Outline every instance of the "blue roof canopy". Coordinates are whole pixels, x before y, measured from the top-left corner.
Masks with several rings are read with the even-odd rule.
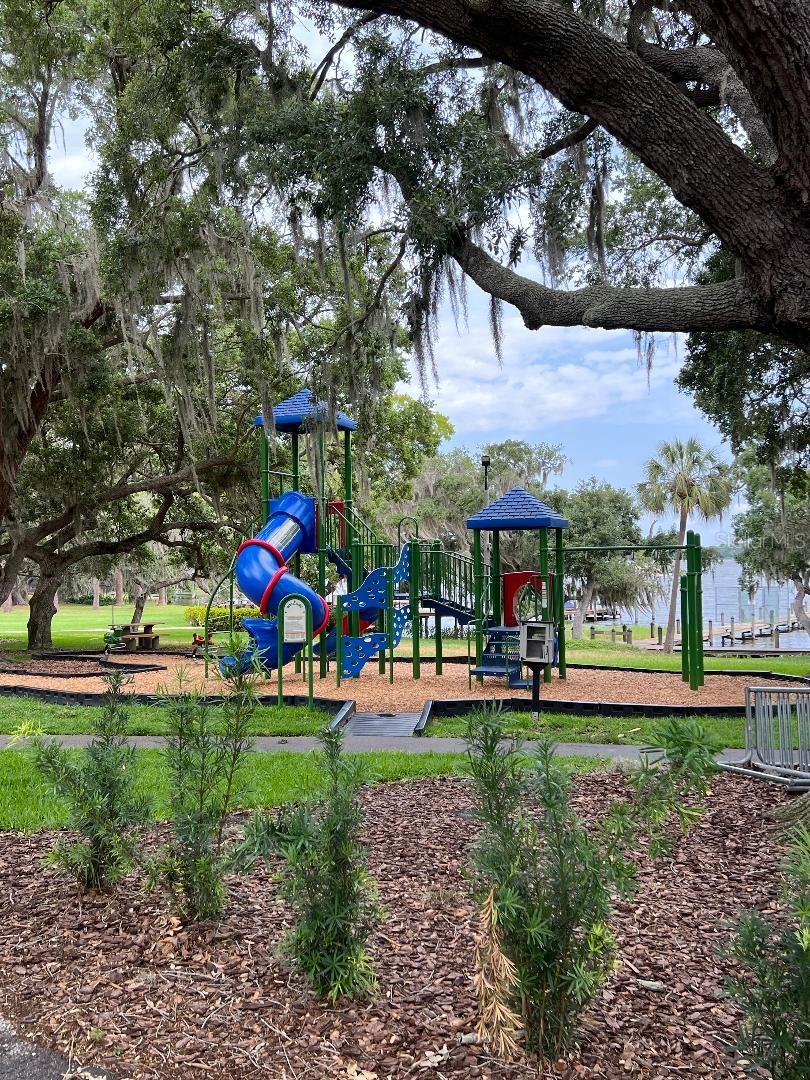
[[[297,433],[307,429],[315,422],[329,422],[332,418],[330,409],[326,402],[315,399],[309,389],[305,389],[275,406],[273,412],[276,430],[288,433]],[[357,424],[340,410],[335,417],[337,430],[350,431],[356,430]],[[261,414],[254,419],[254,426],[263,427],[263,419]]]
[[[548,506],[520,487],[515,487],[493,503],[467,519],[467,528],[474,530],[528,530],[542,528],[569,528],[568,521]]]

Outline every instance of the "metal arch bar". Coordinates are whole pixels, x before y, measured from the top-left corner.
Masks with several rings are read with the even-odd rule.
[[[402,546],[401,533],[403,525],[407,522],[413,526],[415,531],[415,538],[419,540],[419,524],[416,518],[411,515],[406,515],[397,522],[397,544],[400,550]]]

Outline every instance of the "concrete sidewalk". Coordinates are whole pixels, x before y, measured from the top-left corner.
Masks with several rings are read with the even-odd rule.
[[[464,738],[444,737],[351,736],[345,736],[345,749],[352,753],[380,751],[398,751],[417,754],[431,753],[465,753],[466,745]],[[643,747],[635,745],[558,742],[555,747],[560,756],[578,755],[602,757],[611,760],[638,760]],[[254,741],[254,751],[263,753],[280,751],[304,753],[319,749],[318,739],[313,736],[279,737],[259,736]],[[139,749],[158,749],[164,746],[166,740],[160,736],[133,736],[127,741]],[[50,737],[67,747],[85,747],[93,740],[91,735],[59,735]],[[742,757],[744,750],[737,748],[722,751],[722,758]],[[12,741],[12,736],[0,736],[0,749],[6,749]],[[14,745],[18,747],[22,745],[18,740]]]

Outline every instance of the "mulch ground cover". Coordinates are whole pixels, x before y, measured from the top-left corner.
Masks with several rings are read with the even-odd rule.
[[[166,670],[163,666],[148,662],[109,661],[102,657],[31,657],[20,660],[6,656],[0,656],[0,676],[6,676],[5,681],[13,681],[14,677],[49,679],[93,680],[103,686],[100,679],[116,666],[126,671],[140,672],[144,670]]]
[[[290,919],[268,868],[233,882],[227,916],[215,927],[184,929],[155,894],[148,895],[130,878],[110,897],[85,895],[40,862],[54,835],[0,835],[0,888],[4,906],[0,929],[0,1009],[42,1043],[126,1078],[273,1078],[502,1077],[511,1080],[536,1076],[614,1078],[710,1077],[743,1078],[745,1070],[729,1056],[739,1017],[722,992],[724,964],[716,950],[727,936],[726,921],[744,906],[775,906],[779,849],[763,816],[783,796],[769,785],[722,774],[714,781],[702,821],[667,861],[640,865],[640,891],[634,902],[620,905],[615,921],[620,943],[619,965],[583,1021],[581,1047],[572,1058],[540,1073],[532,1061],[496,1062],[483,1046],[460,1043],[460,1035],[475,1031],[475,1001],[470,987],[476,918],[468,900],[463,872],[470,833],[468,784],[457,777],[374,786],[364,793],[367,817],[365,832],[386,915],[372,945],[380,986],[373,1001],[328,1008],[316,1000],[278,952]],[[586,815],[597,813],[624,787],[622,775],[613,771],[576,778],[576,806]]]
[[[660,704],[699,707],[706,705],[743,705],[745,686],[758,683],[756,677],[744,672],[738,675],[708,673],[704,685],[696,692],[690,690],[678,672],[645,673],[595,668],[578,668],[568,670],[566,681],[555,677],[550,684],[544,684],[541,693],[544,700]],[[504,695],[530,698],[530,692],[508,689],[504,679],[487,679],[480,685],[474,678],[469,686],[466,665],[446,665],[443,675],[436,675],[427,663],[423,666],[421,679],[414,681],[409,664],[396,664],[393,684],[370,662],[357,679],[345,679],[338,689],[333,672],[324,681],[315,676],[315,695],[338,700],[355,699],[359,710],[419,711],[427,699],[491,698]],[[176,688],[178,671],[185,671],[187,688],[195,687],[206,694],[222,693],[222,681],[218,677],[216,664],[210,665],[207,680],[204,664],[185,657],[161,654],[157,657],[138,657],[138,661],[160,661],[160,670],[145,670],[136,674],[126,690],[150,695],[163,688],[171,692]],[[57,681],[46,675],[38,675],[29,670],[10,674],[0,671],[0,685],[11,685],[22,688],[52,688]],[[306,693],[306,678],[290,664],[283,671],[283,692],[290,694]],[[84,678],[71,678],[71,691],[103,693],[105,686],[100,676],[86,673]],[[260,693],[271,694],[277,690],[277,677],[275,673],[259,684]],[[778,681],[769,681],[768,686],[778,687]]]

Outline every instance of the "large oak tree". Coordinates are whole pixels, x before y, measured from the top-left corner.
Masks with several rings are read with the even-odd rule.
[[[575,289],[553,289],[504,265],[462,225],[449,253],[475,282],[493,296],[517,307],[528,327],[575,324],[646,331],[753,329],[774,333],[805,347],[810,336],[810,137],[810,8],[800,0],[642,0],[631,3],[533,0],[338,0],[341,6],[411,20],[463,47],[469,63],[500,62],[532,79],[583,120],[577,138],[602,127],[659,178],[680,203],[700,219],[708,236],[737,258],[738,275],[722,283],[637,288],[617,286],[605,278]]]

